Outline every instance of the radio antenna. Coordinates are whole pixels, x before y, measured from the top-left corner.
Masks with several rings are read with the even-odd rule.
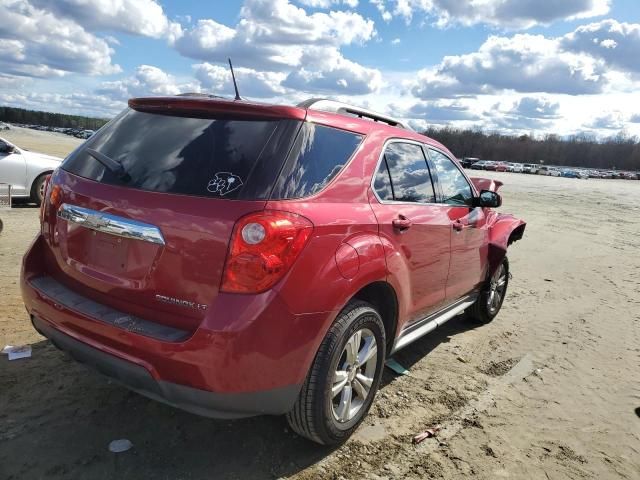
[[[237,85],[231,60],[232,59],[228,58],[228,62],[230,67],[233,83],[235,91],[235,100],[242,100],[242,99],[239,94],[238,87]]]

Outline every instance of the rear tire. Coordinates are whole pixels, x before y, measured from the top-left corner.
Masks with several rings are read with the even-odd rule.
[[[32,186],[30,196],[32,202],[36,203],[37,206],[40,206],[42,202],[44,193],[43,188],[44,190],[44,185],[46,178],[50,173],[45,173],[36,178]]]
[[[329,445],[339,444],[344,441],[354,432],[366,415],[378,389],[386,354],[385,347],[386,343],[384,326],[380,315],[372,305],[362,301],[352,301],[345,307],[327,333],[320,347],[293,409],[286,416],[290,427],[298,434],[320,444]]]
[[[486,285],[473,305],[467,309],[467,318],[477,323],[488,323],[493,320],[500,310],[506,295],[509,279],[509,263],[506,255],[492,277],[488,280]]]

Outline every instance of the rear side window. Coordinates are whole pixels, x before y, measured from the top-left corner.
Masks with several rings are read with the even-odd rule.
[[[197,118],[146,113],[128,109],[114,119],[65,160],[62,168],[74,174],[100,182],[156,192],[234,199],[267,199],[285,155],[301,122],[289,120],[260,120]],[[99,152],[121,164],[127,176],[117,175],[86,150],[88,149]]]
[[[374,182],[374,189],[381,200],[392,200],[406,202],[429,203],[435,202],[435,197],[433,185],[425,157],[422,148],[418,145],[398,142],[388,145],[385,151]]]
[[[336,176],[347,163],[362,141],[362,135],[333,128],[309,123],[304,123],[294,144],[291,152],[271,196],[272,199],[289,199],[307,197],[320,191]]]
[[[442,191],[442,203],[471,206],[473,202],[473,195],[471,187],[464,176],[452,160],[442,153],[429,148],[429,155],[435,167],[439,184]]]

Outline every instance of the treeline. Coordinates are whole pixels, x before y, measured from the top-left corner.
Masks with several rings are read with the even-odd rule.
[[[14,123],[37,125],[64,128],[74,128],[90,130],[96,130],[103,126],[108,120],[104,119],[81,116],[39,111],[35,111],[18,108],[0,106],[0,121]]]
[[[549,134],[539,138],[532,137],[528,135],[512,136],[495,133],[486,133],[476,130],[462,130],[449,127],[437,128],[429,127],[424,134],[444,144],[457,158],[472,157],[488,160],[527,163],[542,163],[549,165],[639,171],[640,167],[640,144],[637,138],[628,136],[623,133],[598,141],[595,137],[583,134],[562,138],[557,135]]]

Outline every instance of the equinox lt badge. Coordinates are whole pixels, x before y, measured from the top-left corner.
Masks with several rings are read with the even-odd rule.
[[[167,296],[158,294],[155,295],[156,300],[165,303],[178,306],[183,307],[200,310],[206,310],[208,305],[201,304],[194,302]]]

